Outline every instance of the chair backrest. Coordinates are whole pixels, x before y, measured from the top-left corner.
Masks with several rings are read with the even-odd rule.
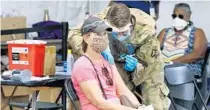
[[[76,92],[73,86],[73,84],[70,78],[68,79],[66,79],[65,82],[65,88],[67,95],[72,103],[75,109],[75,110],[79,110],[79,109],[76,104],[75,102],[79,100],[77,94],[76,96]]]
[[[194,100],[195,90],[194,84],[192,83],[187,83],[185,84],[172,86],[168,86],[169,88],[171,97],[183,100],[192,101]]]
[[[187,64],[173,64],[171,65],[166,65],[164,70],[165,74],[166,82],[167,80],[168,84],[173,85],[177,85],[186,83],[190,82],[194,80],[194,73],[185,65]]]

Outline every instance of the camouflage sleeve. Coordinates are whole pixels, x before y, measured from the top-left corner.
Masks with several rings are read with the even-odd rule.
[[[142,65],[143,63],[143,69],[142,66],[138,67],[138,65],[133,74],[134,76],[133,82],[137,85],[141,83],[151,77],[156,76],[156,75],[161,76],[161,74],[159,73],[163,72],[164,65],[163,60],[161,56],[161,52],[159,46],[159,40],[158,42],[157,38],[153,38],[151,39],[139,48],[136,51],[136,56],[139,60]]]
[[[83,54],[84,53],[82,49],[82,43],[83,39],[81,33],[80,34],[80,29],[71,29],[69,32],[68,39],[68,43],[71,49],[72,49],[72,53],[78,55],[79,56]]]
[[[150,26],[155,27],[155,21],[152,16],[151,16],[143,11],[139,9],[134,8],[130,8],[130,10],[131,14],[135,16],[137,22],[141,24],[149,25]]]
[[[156,37],[152,34],[154,34],[153,30],[154,31],[153,27],[148,25],[136,24],[136,25],[133,31],[134,31],[131,37],[130,38],[129,43],[133,44],[134,46],[138,47],[144,44],[145,42],[145,40],[149,39],[151,37]]]
[[[161,52],[159,46],[159,42],[157,38],[151,38],[150,40],[146,42],[146,43],[136,50],[136,54],[137,58],[138,58],[144,62],[148,65],[150,65],[156,62],[162,63],[163,61],[162,57],[161,56]]]
[[[147,38],[153,36],[155,33],[155,21],[151,16],[144,12],[138,9],[132,8],[130,8],[131,14],[134,15],[136,20],[136,24],[133,31],[134,31],[132,36],[130,40],[130,43],[137,47],[142,45]]]

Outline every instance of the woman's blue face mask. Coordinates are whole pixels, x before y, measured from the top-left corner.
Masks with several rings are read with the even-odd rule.
[[[111,32],[112,37],[113,37],[119,40],[120,41],[124,41],[128,38],[129,38],[131,34],[130,31],[126,31],[128,32]]]

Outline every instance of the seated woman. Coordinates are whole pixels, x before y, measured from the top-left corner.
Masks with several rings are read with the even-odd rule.
[[[164,57],[166,62],[170,62],[171,61],[174,63],[188,63],[188,67],[193,71],[194,71],[196,75],[200,76],[201,74],[201,69],[203,62],[203,57],[204,57],[207,46],[207,40],[205,35],[202,29],[194,27],[194,26],[191,20],[190,22],[191,11],[190,7],[188,4],[182,3],[178,3],[180,4],[176,4],[172,15],[173,21],[172,27],[168,28],[162,30],[158,36],[162,49],[162,53]]]
[[[73,85],[79,98],[82,110],[138,110],[153,110],[153,106],[141,106],[137,99],[128,88],[127,88],[119,74],[115,66],[116,65],[111,65],[105,60],[101,54],[101,52],[107,48],[108,44],[108,38],[107,31],[111,31],[113,29],[108,27],[105,23],[98,18],[92,16],[85,20],[83,25],[81,31],[83,38],[82,48],[85,53],[75,62],[72,73],[72,79]],[[127,97],[133,105],[133,108],[121,105],[120,96]]]

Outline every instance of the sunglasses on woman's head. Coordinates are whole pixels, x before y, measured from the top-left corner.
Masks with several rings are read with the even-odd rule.
[[[110,76],[109,73],[108,69],[105,67],[103,67],[102,70],[102,74],[107,78],[106,81],[107,85],[113,85],[113,81]]]
[[[179,15],[173,14],[172,13],[172,18],[175,19],[177,17],[181,19],[184,19],[184,15],[178,14]]]

